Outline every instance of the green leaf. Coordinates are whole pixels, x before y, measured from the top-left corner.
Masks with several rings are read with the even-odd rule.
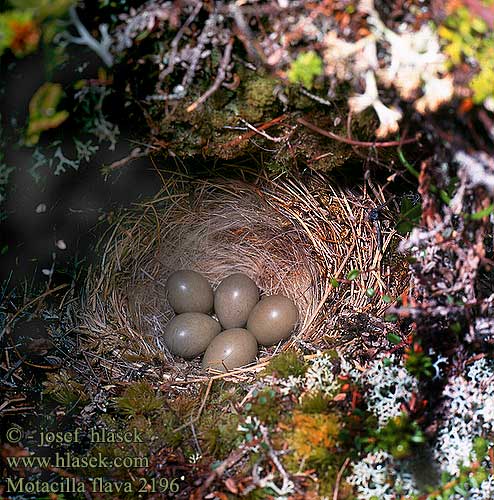
[[[396,322],[398,320],[398,316],[395,314],[387,314],[384,319],[385,319],[386,322]]]
[[[413,203],[413,201],[408,198],[404,197],[401,204],[399,218],[396,226],[396,230],[402,235],[405,235],[411,231],[419,223],[422,211],[421,203]]]
[[[485,217],[490,215],[493,212],[494,208],[494,204],[492,204],[487,207],[479,211],[475,212],[471,214],[467,214],[467,217],[472,220],[480,220]]]
[[[352,269],[347,275],[347,279],[350,280],[354,280],[360,275],[360,271],[356,269]]]
[[[58,127],[68,118],[69,114],[67,111],[55,111],[63,95],[63,92],[61,84],[46,82],[33,95],[29,104],[29,119],[27,132],[25,141],[27,145],[36,145],[42,132],[49,129]]]
[[[339,283],[337,279],[335,278],[331,278],[330,282],[332,286],[332,287],[337,288],[339,285]]]
[[[396,345],[401,343],[402,342],[401,338],[397,335],[393,333],[388,333],[387,338],[387,340],[391,343]]]

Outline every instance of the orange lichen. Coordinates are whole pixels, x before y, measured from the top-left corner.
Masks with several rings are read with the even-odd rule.
[[[313,452],[315,448],[323,447],[327,449],[334,447],[337,443],[341,425],[338,416],[330,414],[306,414],[296,411],[293,415],[293,426],[294,430],[290,440],[293,448],[298,458],[308,458]]]
[[[30,53],[37,49],[41,34],[40,30],[36,22],[31,19],[9,19],[8,24],[12,34],[12,38],[10,44],[10,48],[17,58]]]

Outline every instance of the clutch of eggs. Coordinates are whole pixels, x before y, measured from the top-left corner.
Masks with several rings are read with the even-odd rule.
[[[212,368],[222,372],[243,366],[254,361],[257,355],[258,345],[271,346],[288,337],[295,327],[298,320],[298,311],[293,301],[282,295],[268,296],[259,301],[259,289],[253,280],[243,273],[235,273],[223,279],[214,293],[208,281],[198,272],[187,270],[182,270],[172,273],[167,281],[168,300],[177,315],[167,324],[164,339],[169,351],[188,360],[205,352],[202,364],[203,368]],[[213,309],[218,321],[210,316]]]

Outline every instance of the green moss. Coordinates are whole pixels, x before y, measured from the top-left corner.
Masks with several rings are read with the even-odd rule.
[[[58,371],[60,372],[48,374],[47,381],[43,383],[44,387],[44,393],[50,397],[55,401],[69,408],[73,407],[75,405],[84,403],[88,401],[88,396],[87,391],[84,386],[73,379],[70,373],[64,370]]]
[[[328,412],[331,399],[320,391],[316,392],[307,394],[303,397],[301,402],[298,407],[300,411],[306,414],[323,413]]]
[[[155,390],[147,382],[141,381],[132,384],[126,389],[121,397],[115,398],[115,404],[121,414],[134,417],[134,416],[151,414],[162,408],[164,404],[164,400],[161,396],[156,394]]]
[[[492,84],[494,77],[494,34],[483,19],[474,15],[467,7],[461,6],[445,19],[444,23],[438,28],[438,33],[445,43],[444,51],[450,58],[451,64],[457,66],[466,61],[472,61],[478,72],[471,80],[469,85],[473,93],[474,102],[480,104],[490,97],[494,97],[494,88]]]
[[[307,366],[302,356],[294,350],[288,350],[272,358],[262,375],[274,375],[279,378],[287,378],[290,376],[296,377],[304,375],[307,369]]]
[[[242,95],[240,97],[240,101],[237,107],[239,116],[251,123],[256,123],[260,121],[265,117],[273,112],[273,106],[276,100],[274,92],[277,81],[268,77],[256,76],[248,78],[244,86]]]
[[[190,428],[180,428],[185,422],[170,411],[163,411],[155,418],[151,422],[152,429],[149,430],[150,438],[151,440],[153,435],[158,437],[155,441],[159,446],[159,447],[166,446],[173,449],[179,447],[186,439],[190,437]]]
[[[322,413],[304,413],[298,409],[293,412],[291,429],[282,436],[293,452],[284,456],[284,462],[288,470],[294,473],[298,472],[302,469],[314,469],[318,478],[318,494],[332,496],[336,476],[347,455],[346,448],[342,446],[340,439],[341,432],[344,424],[342,419],[338,412],[321,414]],[[343,493],[340,498],[348,498]]]
[[[225,412],[218,414],[209,413],[205,418],[202,418],[199,427],[199,436],[204,442],[204,450],[218,460],[225,459],[231,451],[237,447],[242,442],[242,435],[238,432],[239,418],[236,414]]]
[[[390,453],[397,459],[402,459],[410,456],[415,446],[425,443],[425,436],[416,421],[413,421],[407,414],[403,413],[396,417],[390,418],[384,427],[375,433],[373,437],[368,440],[371,444],[370,449],[374,446]]]
[[[280,413],[281,408],[276,393],[273,389],[267,388],[260,391],[255,390],[253,393],[253,399],[243,407],[251,415],[258,417],[260,421],[266,424],[273,424],[279,422],[282,416]]]
[[[300,83],[309,89],[312,88],[313,82],[316,77],[321,75],[323,71],[323,63],[321,57],[314,51],[310,51],[299,54],[296,60],[292,62],[289,70],[288,71],[288,78],[291,83]]]

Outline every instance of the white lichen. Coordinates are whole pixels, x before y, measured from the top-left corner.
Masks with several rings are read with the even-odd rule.
[[[346,478],[347,482],[355,487],[358,500],[373,500],[377,498],[380,500],[395,500],[398,494],[407,496],[418,493],[413,477],[410,473],[405,470],[402,471],[399,465],[390,454],[384,451],[375,452],[367,454],[362,460],[352,463],[352,473]]]
[[[399,365],[393,356],[388,358],[386,363],[383,358],[373,363],[369,369],[365,371],[361,377],[361,381],[364,385],[366,390],[365,395],[368,410],[372,412],[377,418],[379,427],[384,426],[390,418],[398,416],[402,413],[401,405],[410,401],[413,392],[418,390],[418,380],[408,372],[405,367]]]
[[[414,106],[420,113],[433,112],[453,97],[454,89],[452,76],[445,76],[447,59],[440,49],[439,37],[428,24],[421,25],[418,31],[408,31],[397,33],[385,26],[374,6],[373,0],[362,0],[359,5],[359,10],[368,15],[367,20],[371,30],[371,34],[353,43],[339,38],[333,31],[329,32],[324,39],[325,50],[324,54],[326,74],[334,75],[340,80],[358,80],[365,77],[366,87],[364,94],[354,96],[349,99],[350,109],[357,114],[372,106],[379,117],[380,125],[376,132],[377,137],[384,137],[397,131],[402,115],[400,111],[386,106],[378,97],[378,82],[384,87],[394,87],[400,98],[414,102]],[[377,42],[388,52],[378,59],[376,47]]]
[[[305,390],[308,392],[314,392],[319,391],[328,396],[334,396],[338,392],[340,385],[334,373],[334,362],[330,356],[324,355],[316,358],[308,369],[305,375]]]
[[[441,424],[438,430],[434,451],[435,457],[443,470],[453,475],[458,474],[462,464],[467,466],[471,464],[474,438],[479,436],[489,438],[494,430],[494,386],[491,382],[494,378],[493,361],[483,358],[475,361],[466,369],[465,373],[452,377],[444,389],[443,394],[446,410],[440,419]]]

